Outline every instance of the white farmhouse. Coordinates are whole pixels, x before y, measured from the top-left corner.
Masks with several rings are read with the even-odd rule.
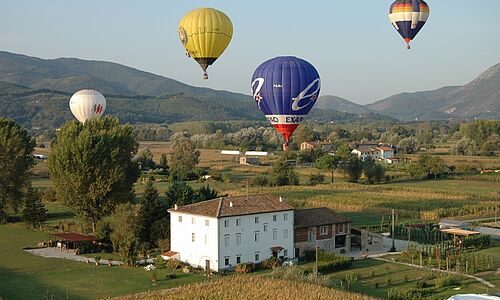
[[[277,197],[269,195],[250,195],[226,198],[220,198],[174,208],[169,210],[171,217],[171,249],[168,256],[174,257],[192,265],[217,271],[234,268],[237,264],[249,262],[256,263],[273,256],[294,257],[294,208],[285,202],[282,197]]]

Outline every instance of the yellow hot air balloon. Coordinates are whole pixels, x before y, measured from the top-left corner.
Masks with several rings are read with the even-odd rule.
[[[215,62],[228,46],[231,40],[233,32],[232,22],[227,15],[220,11],[212,8],[200,8],[190,12],[183,17],[179,24],[178,32],[181,41],[187,52],[187,55],[195,59],[204,71],[203,79],[208,79],[206,69]]]

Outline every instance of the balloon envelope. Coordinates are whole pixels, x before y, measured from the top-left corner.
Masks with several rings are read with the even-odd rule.
[[[211,8],[200,8],[190,12],[183,17],[179,24],[178,32],[181,42],[185,48],[189,56],[196,60],[205,73],[204,79],[208,78],[206,74],[206,69],[216,61],[225,50],[231,41],[233,33],[233,28],[232,23],[228,16],[221,11]]]
[[[319,95],[321,85],[319,75],[316,69],[308,62],[299,58],[288,56],[283,57],[277,57],[269,60],[260,65],[255,71],[252,77],[251,87],[253,96],[258,106],[278,132],[286,139],[286,146],[290,138],[297,127],[302,123],[309,112],[314,105]]]
[[[428,4],[422,0],[397,0],[390,6],[389,18],[393,26],[401,35],[408,45],[415,37],[427,21],[430,11]]]
[[[71,111],[78,121],[83,123],[87,120],[92,118],[99,117],[103,114],[106,108],[106,101],[103,95],[97,91],[88,89],[77,91],[70,99],[69,105]]]

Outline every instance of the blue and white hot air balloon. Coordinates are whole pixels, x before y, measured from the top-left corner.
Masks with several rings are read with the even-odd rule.
[[[289,140],[295,130],[305,119],[309,112],[315,104],[320,92],[320,77],[316,69],[308,62],[302,59],[290,56],[284,56],[271,59],[261,64],[254,72],[251,83],[252,94],[259,108],[275,128],[284,138],[286,142],[283,147],[286,151]]]

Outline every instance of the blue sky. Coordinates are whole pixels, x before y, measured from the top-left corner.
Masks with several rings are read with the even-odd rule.
[[[146,0],[142,1],[108,0],[31,0],[3,0],[0,6],[0,49],[45,58],[70,57],[111,61],[169,77],[189,84],[250,94],[250,78],[256,67],[265,60],[280,55],[294,55],[310,61],[318,70],[322,78],[322,95],[337,95],[358,103],[369,103],[397,93],[433,89],[448,85],[465,84],[487,68],[500,62],[500,0],[427,0],[432,11],[429,20],[414,42],[410,51],[406,50],[404,42],[390,24],[387,15],[391,0],[320,0],[298,1],[290,0],[216,1]],[[184,13],[199,7],[213,7],[224,11],[232,20],[234,28],[233,40],[224,54],[209,70],[210,80],[201,80],[201,71],[194,61],[186,58],[177,34],[177,26]]]

